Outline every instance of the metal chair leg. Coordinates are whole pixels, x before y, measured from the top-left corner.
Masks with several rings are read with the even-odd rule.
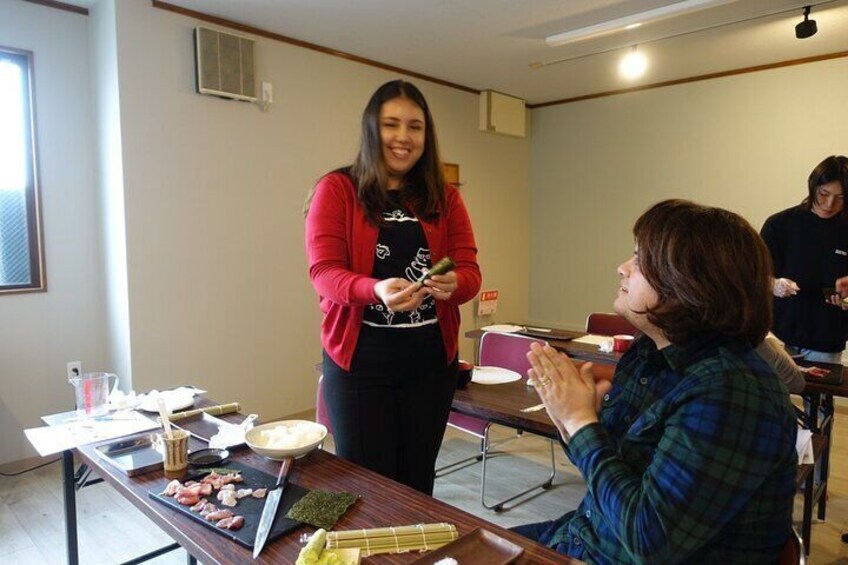
[[[480,451],[476,454],[451,463],[446,464],[439,468],[435,469],[435,477],[440,478],[459,470],[463,469],[483,460],[483,453],[485,445],[485,440],[481,436],[481,444]],[[502,445],[522,436],[522,430],[517,430],[516,436],[505,438],[489,444],[488,456],[492,456],[506,452],[492,451],[491,448]]]
[[[440,478],[456,471],[458,471],[476,463],[481,461],[483,457],[484,440],[481,437],[481,444],[480,451],[476,454],[451,463],[447,464],[435,469],[435,477]]]
[[[554,442],[549,439],[551,458],[551,475],[543,482],[528,488],[510,497],[490,505],[486,503],[485,497],[486,477],[486,463],[488,458],[489,432],[489,426],[487,426],[484,433],[484,446],[482,463],[481,490],[481,503],[485,508],[499,512],[504,511],[504,505],[537,489],[541,489],[545,490],[549,489],[556,474],[556,464],[554,448]]]

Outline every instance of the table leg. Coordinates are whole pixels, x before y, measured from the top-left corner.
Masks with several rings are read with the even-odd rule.
[[[72,450],[65,450],[62,455],[63,492],[66,536],[67,561],[69,565],[79,565],[77,529],[76,502],[76,483],[74,473],[74,459]]]
[[[804,501],[802,523],[802,537],[805,553],[809,554],[811,542],[811,534],[812,512],[814,504],[814,487],[815,469],[812,469],[809,474],[804,484]]]
[[[819,414],[821,403],[821,395],[815,393],[805,397],[805,410],[807,414],[809,428],[814,433],[819,433],[821,432],[819,424]]]
[[[832,395],[823,395],[822,409],[823,413],[822,426],[822,432],[825,437],[825,446],[822,454],[819,480],[823,485],[822,492],[818,502],[818,519],[825,520],[827,500],[827,489],[829,477],[829,466],[830,452],[832,444],[832,436],[835,412],[834,399]]]

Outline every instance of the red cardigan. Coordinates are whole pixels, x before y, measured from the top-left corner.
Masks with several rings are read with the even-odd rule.
[[[310,278],[319,296],[323,318],[321,330],[322,346],[340,367],[349,370],[358,339],[365,306],[380,303],[373,289],[378,280],[372,277],[379,228],[369,223],[356,195],[356,189],[351,179],[342,173],[334,172],[319,179],[306,220],[306,246]],[[437,315],[447,354],[447,363],[457,356],[460,318],[458,306],[472,299],[481,287],[481,275],[477,262],[477,250],[469,217],[458,191],[451,185],[446,185],[446,208],[435,222],[420,221],[433,258],[437,260],[446,255],[451,257],[456,265],[458,287],[449,300],[436,300]]]

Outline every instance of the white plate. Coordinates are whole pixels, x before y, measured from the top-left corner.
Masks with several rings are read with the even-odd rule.
[[[485,331],[503,333],[514,333],[522,331],[526,328],[522,326],[506,324],[497,324],[486,326],[481,328],[481,330]]]
[[[157,398],[162,397],[165,401],[166,408],[170,413],[193,406],[195,390],[191,388],[181,387],[182,388],[164,391],[152,391],[144,395],[144,397],[137,408],[147,412],[158,412]]]
[[[472,375],[472,382],[479,384],[488,385],[502,384],[517,381],[522,378],[520,374],[514,371],[504,368],[488,366],[475,366]]]

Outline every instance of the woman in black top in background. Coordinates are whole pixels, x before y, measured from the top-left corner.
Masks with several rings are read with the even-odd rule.
[[[805,360],[839,364],[848,338],[848,304],[842,299],[848,296],[848,213],[844,206],[844,197],[848,184],[848,159],[844,156],[830,156],[817,165],[808,178],[808,197],[800,204],[771,216],[765,222],[761,234],[770,251],[774,265],[774,322],[773,331],[787,346],[791,353],[802,354]]]

